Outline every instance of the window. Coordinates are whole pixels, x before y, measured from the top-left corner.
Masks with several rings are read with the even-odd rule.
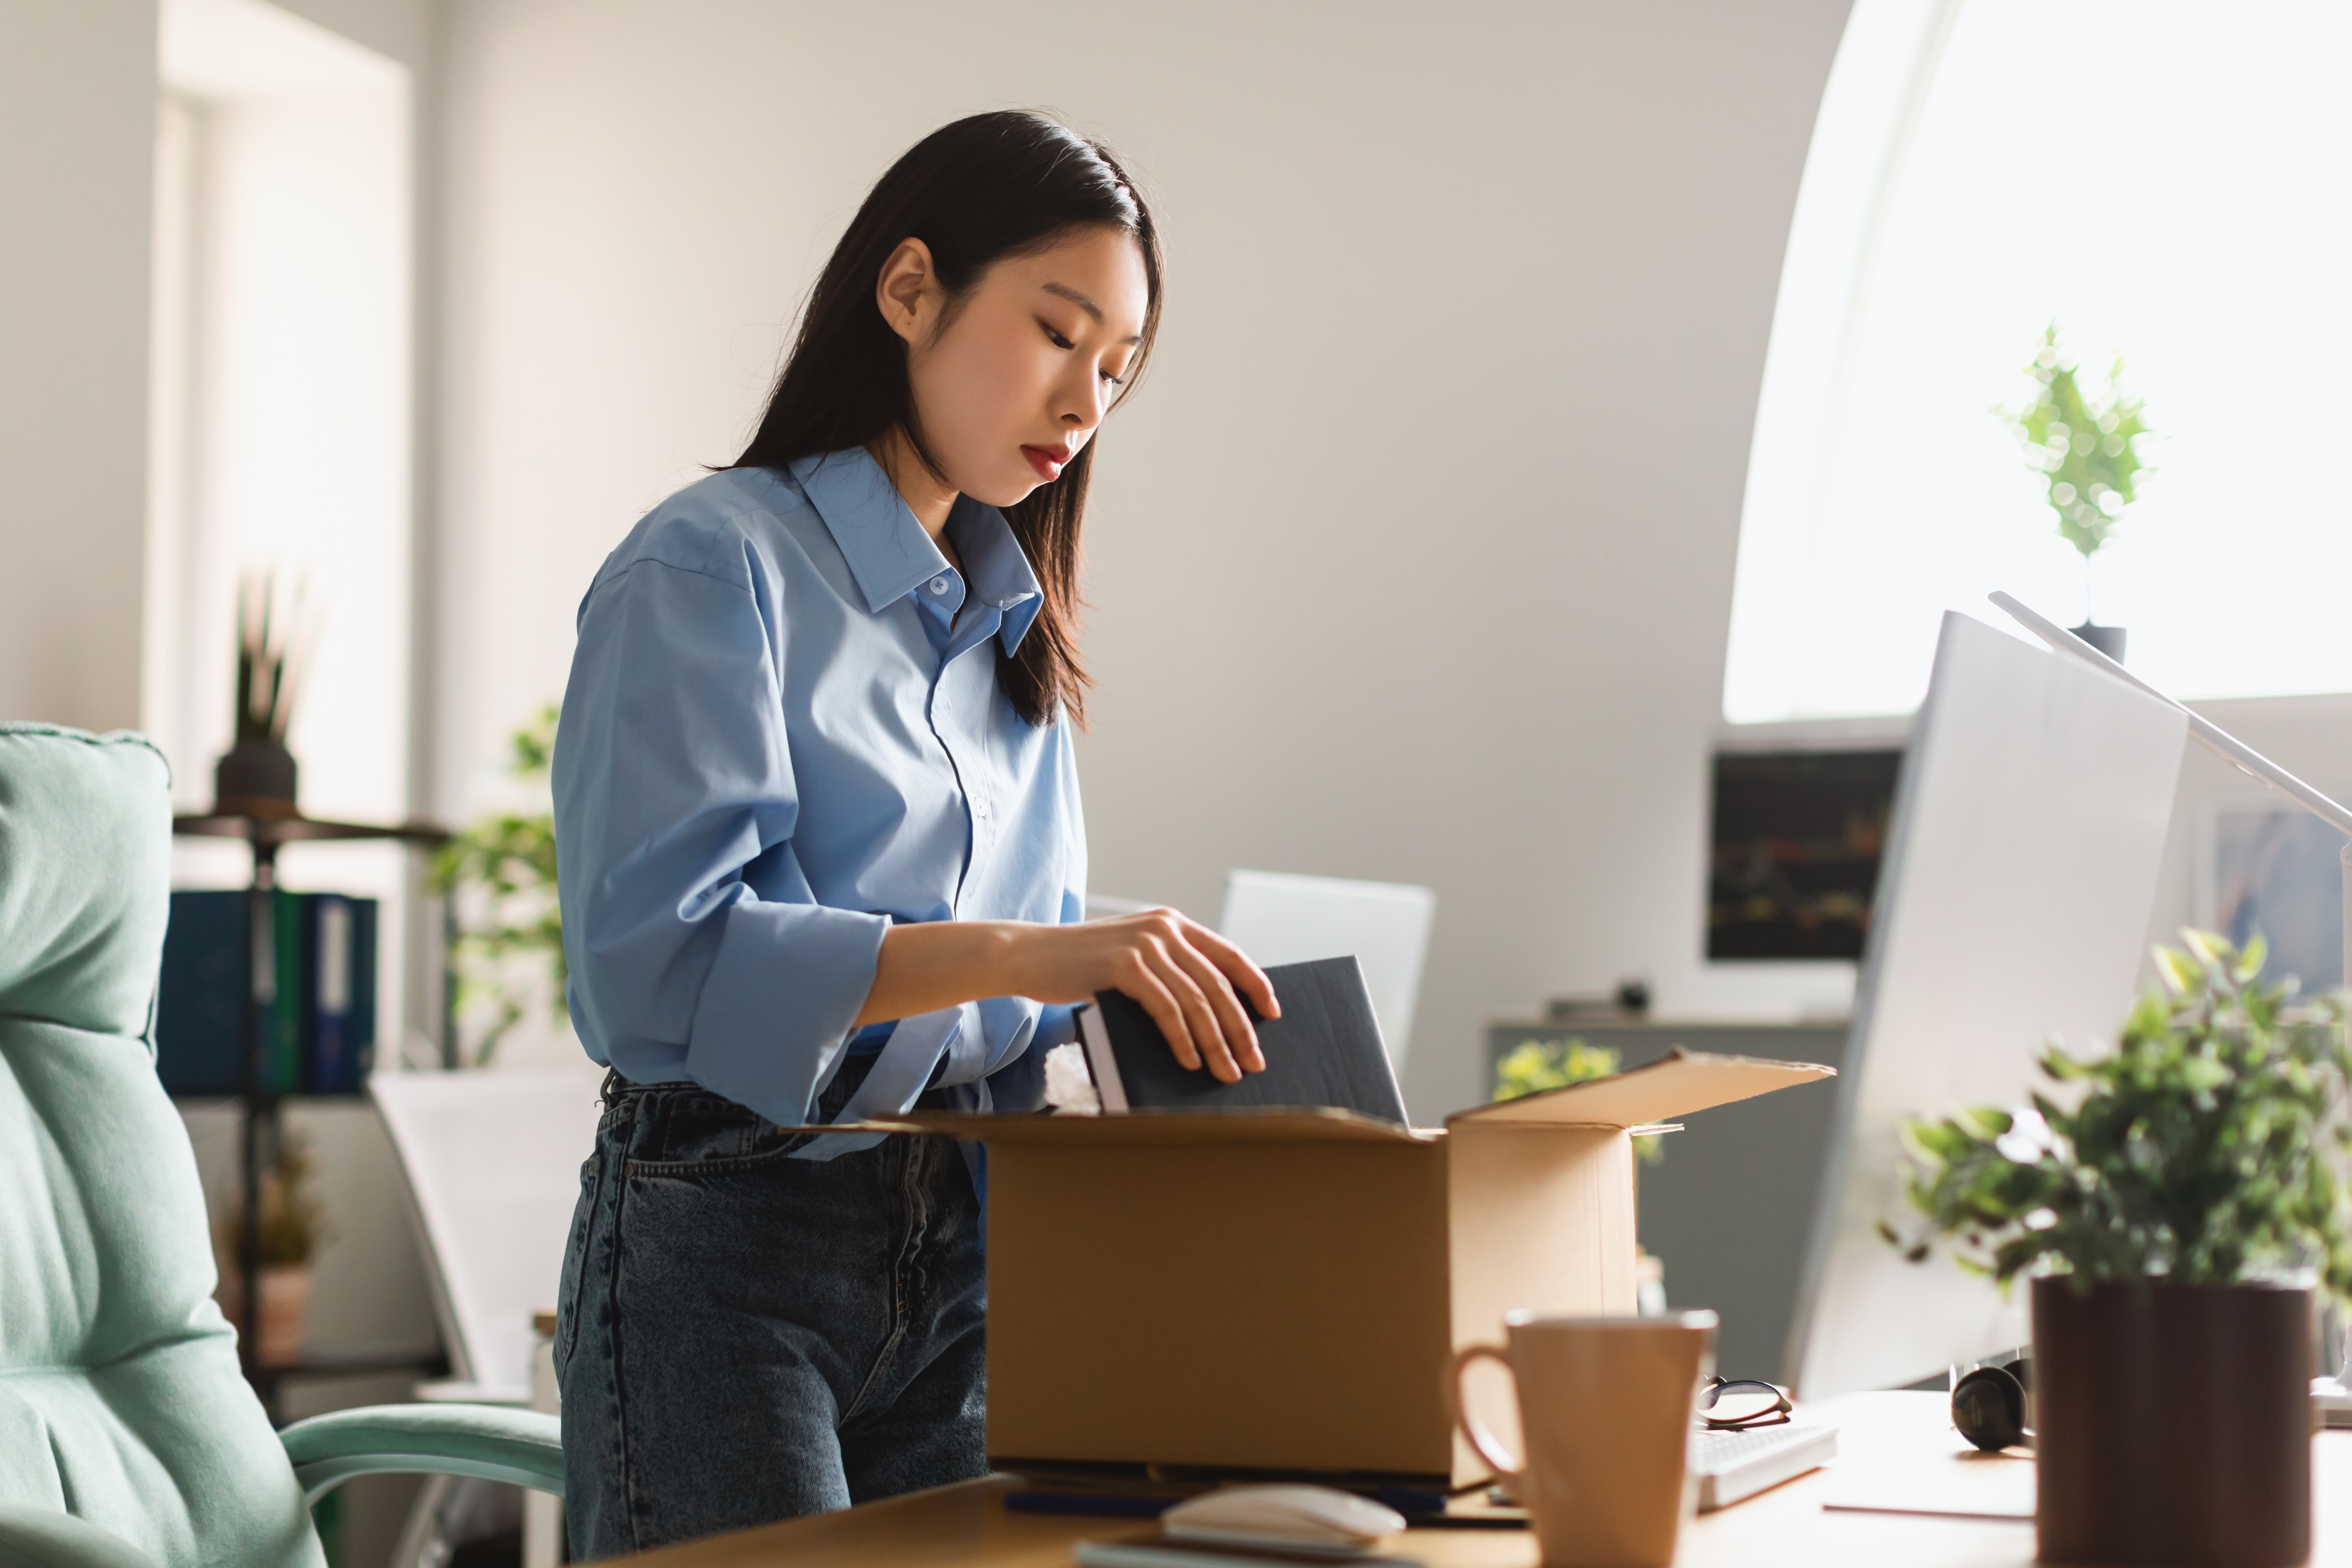
[[[410,298],[409,92],[405,68],[259,0],[167,0],[162,8],[157,186],[145,726],[170,755],[181,810],[210,805],[213,764],[231,738],[236,599],[239,578],[268,572],[307,591],[318,632],[289,744],[300,762],[303,808],[312,816],[394,821],[407,815],[412,350]]]
[[[406,68],[262,0],[164,0],[161,7],[151,403],[149,551],[143,609],[142,726],[167,752],[177,810],[210,809],[215,761],[231,743],[236,602],[239,580],[266,573],[306,594],[312,634],[289,745],[299,760],[300,805],[313,817],[401,821],[408,811],[413,348],[410,83]],[[383,1060],[399,1054],[401,1013],[417,1011],[402,984],[409,869],[399,849],[371,844],[298,844],[284,849],[278,868],[285,885],[371,895],[383,900],[378,964]],[[228,841],[181,839],[173,851],[176,887],[241,887],[248,874],[245,849]]]
[[[2352,7],[2320,0],[2225,7],[2172,0],[1858,0],[1820,115],[1790,241],[1754,437],[1727,665],[1725,713],[1734,723],[1910,710],[1922,696],[1942,609],[2000,620],[1983,595],[2002,587],[2063,622],[2095,618],[2127,628],[2134,670],[2183,699],[2352,689],[2352,643],[2341,605],[2352,579],[2352,504],[2340,434],[2352,425],[2352,209],[2341,175],[2352,149],[2352,97],[2340,90],[2341,62],[2352,50]],[[1992,408],[2021,403],[2036,340],[2053,319],[2087,375],[2120,353],[2154,434],[2140,449],[2157,471],[2090,572],[2059,538],[2042,486]]]

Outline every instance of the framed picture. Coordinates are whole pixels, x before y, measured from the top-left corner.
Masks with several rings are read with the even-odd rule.
[[[2217,805],[2206,816],[2203,851],[2200,856],[2199,923],[2242,945],[2259,931],[2268,945],[2263,978],[2273,981],[2294,976],[2305,994],[2337,987],[2344,983],[2342,833],[2296,806],[2250,803]]]

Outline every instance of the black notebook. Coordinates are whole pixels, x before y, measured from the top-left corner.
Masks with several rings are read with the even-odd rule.
[[[1242,1107],[1339,1108],[1402,1125],[1408,1119],[1358,961],[1353,955],[1268,968],[1265,972],[1283,1011],[1277,1019],[1262,1020],[1244,999],[1255,1027],[1266,1068],[1223,1084],[1205,1068],[1185,1069],[1144,1007],[1118,992],[1102,992],[1077,1015],[1087,1063],[1106,1111],[1150,1109],[1218,1110]]]

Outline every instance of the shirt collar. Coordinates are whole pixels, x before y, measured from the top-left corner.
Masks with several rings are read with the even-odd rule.
[[[999,637],[1008,656],[1015,652],[1043,605],[1041,587],[1019,542],[998,509],[960,496],[946,525],[961,558],[970,595],[1001,612]]]
[[[903,501],[878,464],[861,447],[795,459],[789,470],[814,508],[843,554],[870,613],[877,614],[948,568],[947,560]],[[1000,510],[960,496],[949,521],[971,594],[1001,611],[1000,637],[1008,655],[1016,650],[1043,605],[1036,575]]]

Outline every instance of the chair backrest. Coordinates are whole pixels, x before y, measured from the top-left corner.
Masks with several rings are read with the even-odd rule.
[[[1425,887],[1235,869],[1230,872],[1218,931],[1263,965],[1297,963],[1352,954],[1359,959],[1391,1062],[1401,1074],[1410,1044],[1412,1025],[1433,911],[1434,891]]]
[[[152,1011],[169,906],[170,773],[161,754],[141,737],[0,723],[0,1503],[54,1507],[116,1534],[168,1564],[323,1564],[291,1467],[238,1366],[234,1334],[213,1301],[216,1274],[191,1143],[153,1069]]]
[[[556,1308],[563,1252],[580,1189],[581,1167],[593,1152],[601,1073],[583,1068],[375,1074],[369,1086],[401,1161],[453,1369],[479,1388],[478,1398],[522,1403],[530,1398],[532,1313]]]

